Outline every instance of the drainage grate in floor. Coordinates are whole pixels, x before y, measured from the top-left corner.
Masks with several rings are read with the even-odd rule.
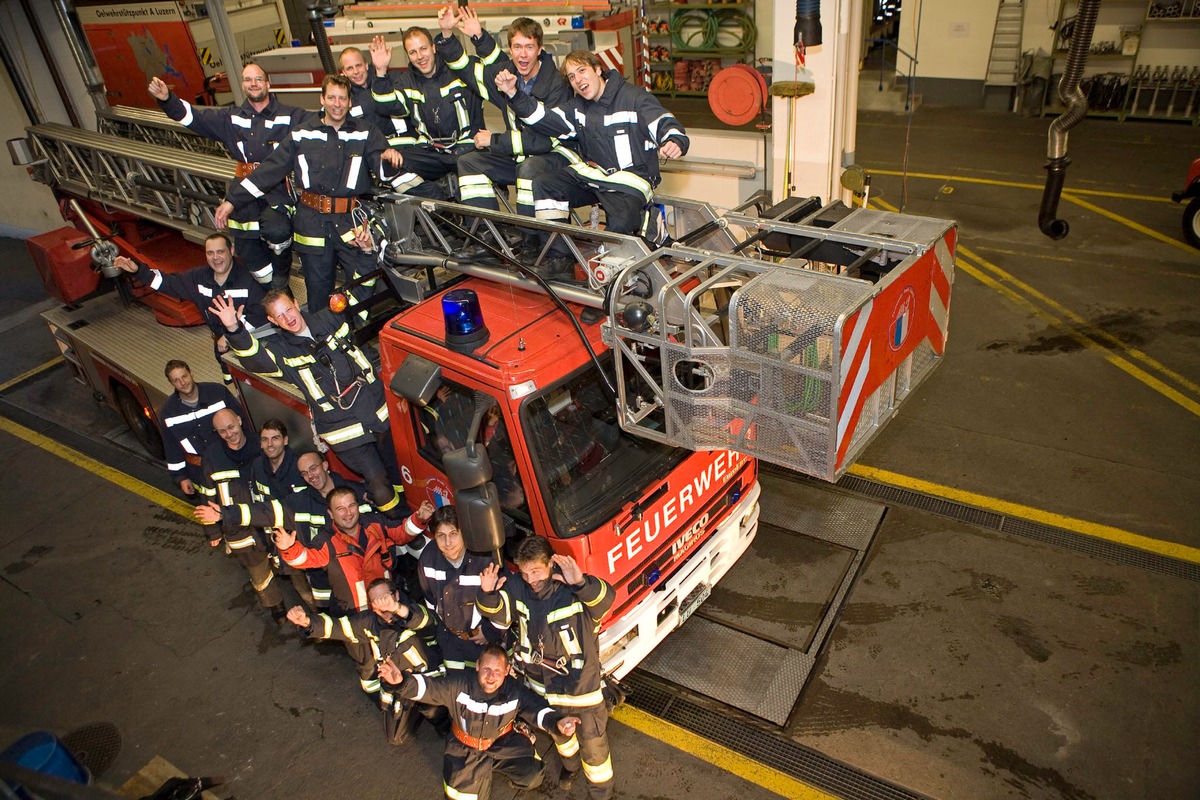
[[[636,670],[622,681],[631,689],[628,701],[630,705],[734,751],[816,788],[837,796],[857,800],[924,800],[925,796],[882,780],[802,745],[750,726],[719,712],[703,708],[659,684],[640,670]]]
[[[1120,564],[1200,583],[1200,565],[1194,563],[1110,541],[1065,530],[1037,522],[986,511],[960,503],[930,496],[850,475],[846,475],[837,482],[838,487],[869,497],[929,512],[989,529],[1013,534]]]

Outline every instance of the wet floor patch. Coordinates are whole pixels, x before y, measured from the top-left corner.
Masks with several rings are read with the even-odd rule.
[[[39,545],[31,548],[24,553],[19,560],[10,564],[5,566],[4,571],[5,575],[14,575],[19,574],[32,567],[46,555],[54,550],[54,546],[43,545]]]

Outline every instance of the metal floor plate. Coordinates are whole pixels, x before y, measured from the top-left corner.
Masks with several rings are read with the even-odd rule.
[[[781,726],[785,724],[830,633],[882,519],[886,506],[845,495],[812,482],[762,473],[762,522],[854,551],[849,566],[830,590],[830,599],[806,650],[794,649],[695,615],[678,629],[641,662],[640,669]],[[744,560],[732,568],[726,580],[747,565]]]

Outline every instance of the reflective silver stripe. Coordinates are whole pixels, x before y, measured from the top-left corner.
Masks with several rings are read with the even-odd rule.
[[[264,193],[255,185],[249,177],[243,179],[239,185],[253,197],[257,199],[263,197]]]
[[[545,116],[546,111],[543,105],[539,102],[533,112],[529,115],[522,118],[526,123],[532,125],[542,120]]]
[[[178,121],[186,127],[190,126],[195,120],[193,109],[191,104],[184,100],[180,100],[185,110],[184,116]]]
[[[230,115],[230,121],[233,125],[247,129],[251,128],[252,120],[248,118],[238,115]]]
[[[671,114],[665,113],[649,123],[647,126],[652,140],[657,143],[659,138],[658,131],[660,124],[669,119],[673,120],[674,118]]]
[[[355,154],[351,159],[346,185],[350,190],[356,187],[361,170],[362,158]]]
[[[427,566],[423,570],[424,574],[433,580],[442,581],[446,580],[447,574],[445,571],[432,568]]]
[[[292,138],[297,141],[301,141],[306,139],[313,140],[328,141],[328,137],[323,131],[315,130],[295,130],[291,132]]]
[[[184,469],[187,462],[168,462],[167,466],[169,471],[179,471]]]
[[[575,707],[579,708],[595,706],[603,702],[603,696],[600,690],[595,691],[582,695],[551,694],[549,693],[544,694],[545,699],[553,706],[558,707]]]
[[[165,418],[163,423],[165,427],[169,428],[181,424],[198,420],[216,413],[218,411],[227,407],[223,400],[202,408],[198,408],[194,411],[184,414],[177,415]],[[186,439],[181,442],[188,451],[194,454],[195,452],[190,443]]]
[[[369,131],[348,131],[338,130],[338,138],[344,141],[364,141],[368,139]]]
[[[631,123],[635,125],[638,121],[637,113],[633,111],[622,111],[602,116],[602,124],[605,126],[610,126]]]
[[[310,183],[309,170],[307,160],[305,154],[298,154],[296,158],[299,167],[302,186],[306,189],[310,187]]]
[[[481,576],[477,575],[460,575],[458,581],[459,585],[464,586],[481,586]]]
[[[264,125],[269,128],[276,127],[287,127],[291,125],[291,119],[290,115],[284,115],[275,118],[274,120],[268,119],[264,119]]]
[[[618,164],[621,169],[627,169],[633,165],[632,153],[629,136],[625,133],[620,133],[614,139],[615,152]]]
[[[227,540],[228,546],[232,549],[244,549],[252,546],[256,543],[254,538],[252,535],[242,539],[234,540]]]
[[[514,698],[502,704],[491,704],[485,701],[475,701],[467,692],[461,692],[456,698],[456,702],[472,712],[486,716],[494,716],[499,717],[517,710],[518,700]]]

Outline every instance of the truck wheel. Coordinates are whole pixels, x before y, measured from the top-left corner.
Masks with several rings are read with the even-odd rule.
[[[147,417],[142,406],[126,387],[119,385],[114,388],[114,397],[119,410],[128,427],[136,439],[151,456],[160,459],[165,458],[165,452],[160,433],[153,421]]]
[[[1191,199],[1184,212],[1182,221],[1183,225],[1183,231],[1185,238],[1193,247],[1200,248],[1200,194]]]

